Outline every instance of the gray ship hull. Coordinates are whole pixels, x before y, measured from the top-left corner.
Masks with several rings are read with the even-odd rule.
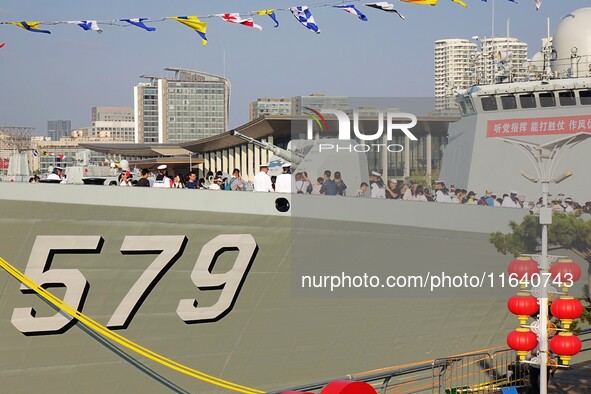
[[[504,345],[506,334],[517,326],[517,320],[506,310],[506,300],[516,291],[508,289],[505,296],[481,297],[413,294],[401,297],[364,290],[357,293],[329,293],[324,289],[303,290],[299,284],[301,274],[346,271],[356,274],[372,267],[364,262],[383,255],[374,248],[396,252],[386,266],[392,272],[404,272],[423,261],[441,268],[484,273],[503,271],[511,257],[499,255],[487,240],[491,231],[508,231],[508,220],[520,220],[525,210],[347,198],[202,191],[56,185],[0,184],[0,256],[22,271],[28,270],[41,279],[53,270],[58,278],[68,277],[72,285],[65,289],[55,277],[45,283],[57,297],[71,296],[80,274],[89,284],[80,308],[83,313],[144,347],[210,375],[264,391],[357,372]],[[102,338],[79,323],[60,326],[57,318],[47,324],[42,320],[56,315],[56,311],[35,294],[24,294],[18,282],[2,270],[0,274],[0,376],[3,392],[23,393],[41,389],[45,392],[229,392],[169,369]],[[278,196],[290,200],[291,209],[283,214],[275,209]],[[137,286],[145,274],[152,277],[138,294]],[[299,245],[313,245],[317,247],[304,253],[293,249]],[[158,268],[153,261],[168,253],[168,260]],[[56,251],[41,253],[44,246],[54,243]],[[349,260],[340,253],[326,252],[337,249],[353,258]],[[21,312],[33,307],[35,316]]]

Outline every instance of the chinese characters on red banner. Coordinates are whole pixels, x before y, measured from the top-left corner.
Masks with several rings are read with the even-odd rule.
[[[532,118],[489,120],[487,124],[487,137],[525,136],[563,134],[573,134],[579,132],[591,132],[591,115],[583,115],[581,116],[570,116],[556,117]]]

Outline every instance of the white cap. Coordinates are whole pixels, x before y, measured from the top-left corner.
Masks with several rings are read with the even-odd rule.
[[[286,162],[282,164],[282,168],[284,168],[291,167],[291,163],[287,162]]]
[[[513,194],[517,195],[519,193],[517,191],[513,190],[509,192],[511,193],[509,194]]]
[[[269,167],[269,164],[267,163],[262,163],[258,166],[261,167]]]
[[[373,176],[377,176],[380,177],[381,175],[382,174],[376,171],[372,171],[371,173]]]
[[[64,170],[64,168],[60,166],[55,166],[54,169],[59,170]]]
[[[167,169],[167,165],[165,164],[161,164],[163,165],[159,165],[157,168],[158,170],[162,170]]]
[[[443,180],[436,180],[435,183],[438,184],[438,183],[445,184],[445,181]]]

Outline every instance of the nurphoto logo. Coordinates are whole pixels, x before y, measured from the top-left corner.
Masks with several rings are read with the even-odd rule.
[[[353,122],[346,113],[340,110],[330,109],[324,109],[316,110],[308,107],[304,107],[310,117],[307,121],[307,139],[314,140],[314,122],[322,132],[326,132],[330,131],[328,124],[324,115],[332,115],[337,118],[338,126],[338,139],[344,142],[341,144],[323,143],[319,144],[319,151],[331,151],[364,152],[375,151],[379,152],[383,149],[387,149],[390,152],[400,152],[404,150],[404,146],[400,144],[378,143],[352,143],[355,139],[365,142],[376,141],[382,139],[384,131],[384,112],[377,112],[377,131],[372,134],[366,134],[361,131],[359,125],[359,112],[353,111]],[[417,124],[417,119],[415,115],[409,113],[391,112],[385,112],[387,141],[391,141],[395,130],[403,132],[406,137],[413,141],[417,141],[417,137],[409,130]],[[353,139],[351,132],[351,122],[353,125]]]

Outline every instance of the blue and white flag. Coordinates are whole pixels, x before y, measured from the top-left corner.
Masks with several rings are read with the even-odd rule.
[[[102,33],[103,31],[104,30],[100,29],[96,20],[88,20],[84,21],[80,21],[82,22],[77,24],[82,28],[87,31],[90,30],[95,31],[98,33]]]
[[[363,5],[373,8],[388,12],[397,13],[400,18],[404,20],[406,18],[395,9],[393,4],[386,2],[377,2],[375,3],[366,3]]]
[[[307,28],[312,31],[318,34],[321,32],[315,22],[314,18],[311,13],[308,6],[300,6],[296,7],[290,7],[290,10],[296,19]]]
[[[37,157],[38,155],[39,157],[39,153],[37,149],[33,149],[33,156]]]
[[[100,29],[96,20],[83,20],[81,21],[73,21],[59,22],[61,23],[76,24],[85,30],[88,31],[90,30],[95,31],[98,33],[102,33],[103,31],[104,30]]]
[[[122,21],[130,23],[130,24],[138,27],[150,32],[156,30],[156,28],[147,26],[143,21],[148,20],[148,18],[132,18],[128,19],[120,19],[120,21]]]
[[[367,21],[368,20],[366,16],[353,5],[335,5],[332,7],[341,9],[351,14],[358,16],[359,19],[363,21]]]

